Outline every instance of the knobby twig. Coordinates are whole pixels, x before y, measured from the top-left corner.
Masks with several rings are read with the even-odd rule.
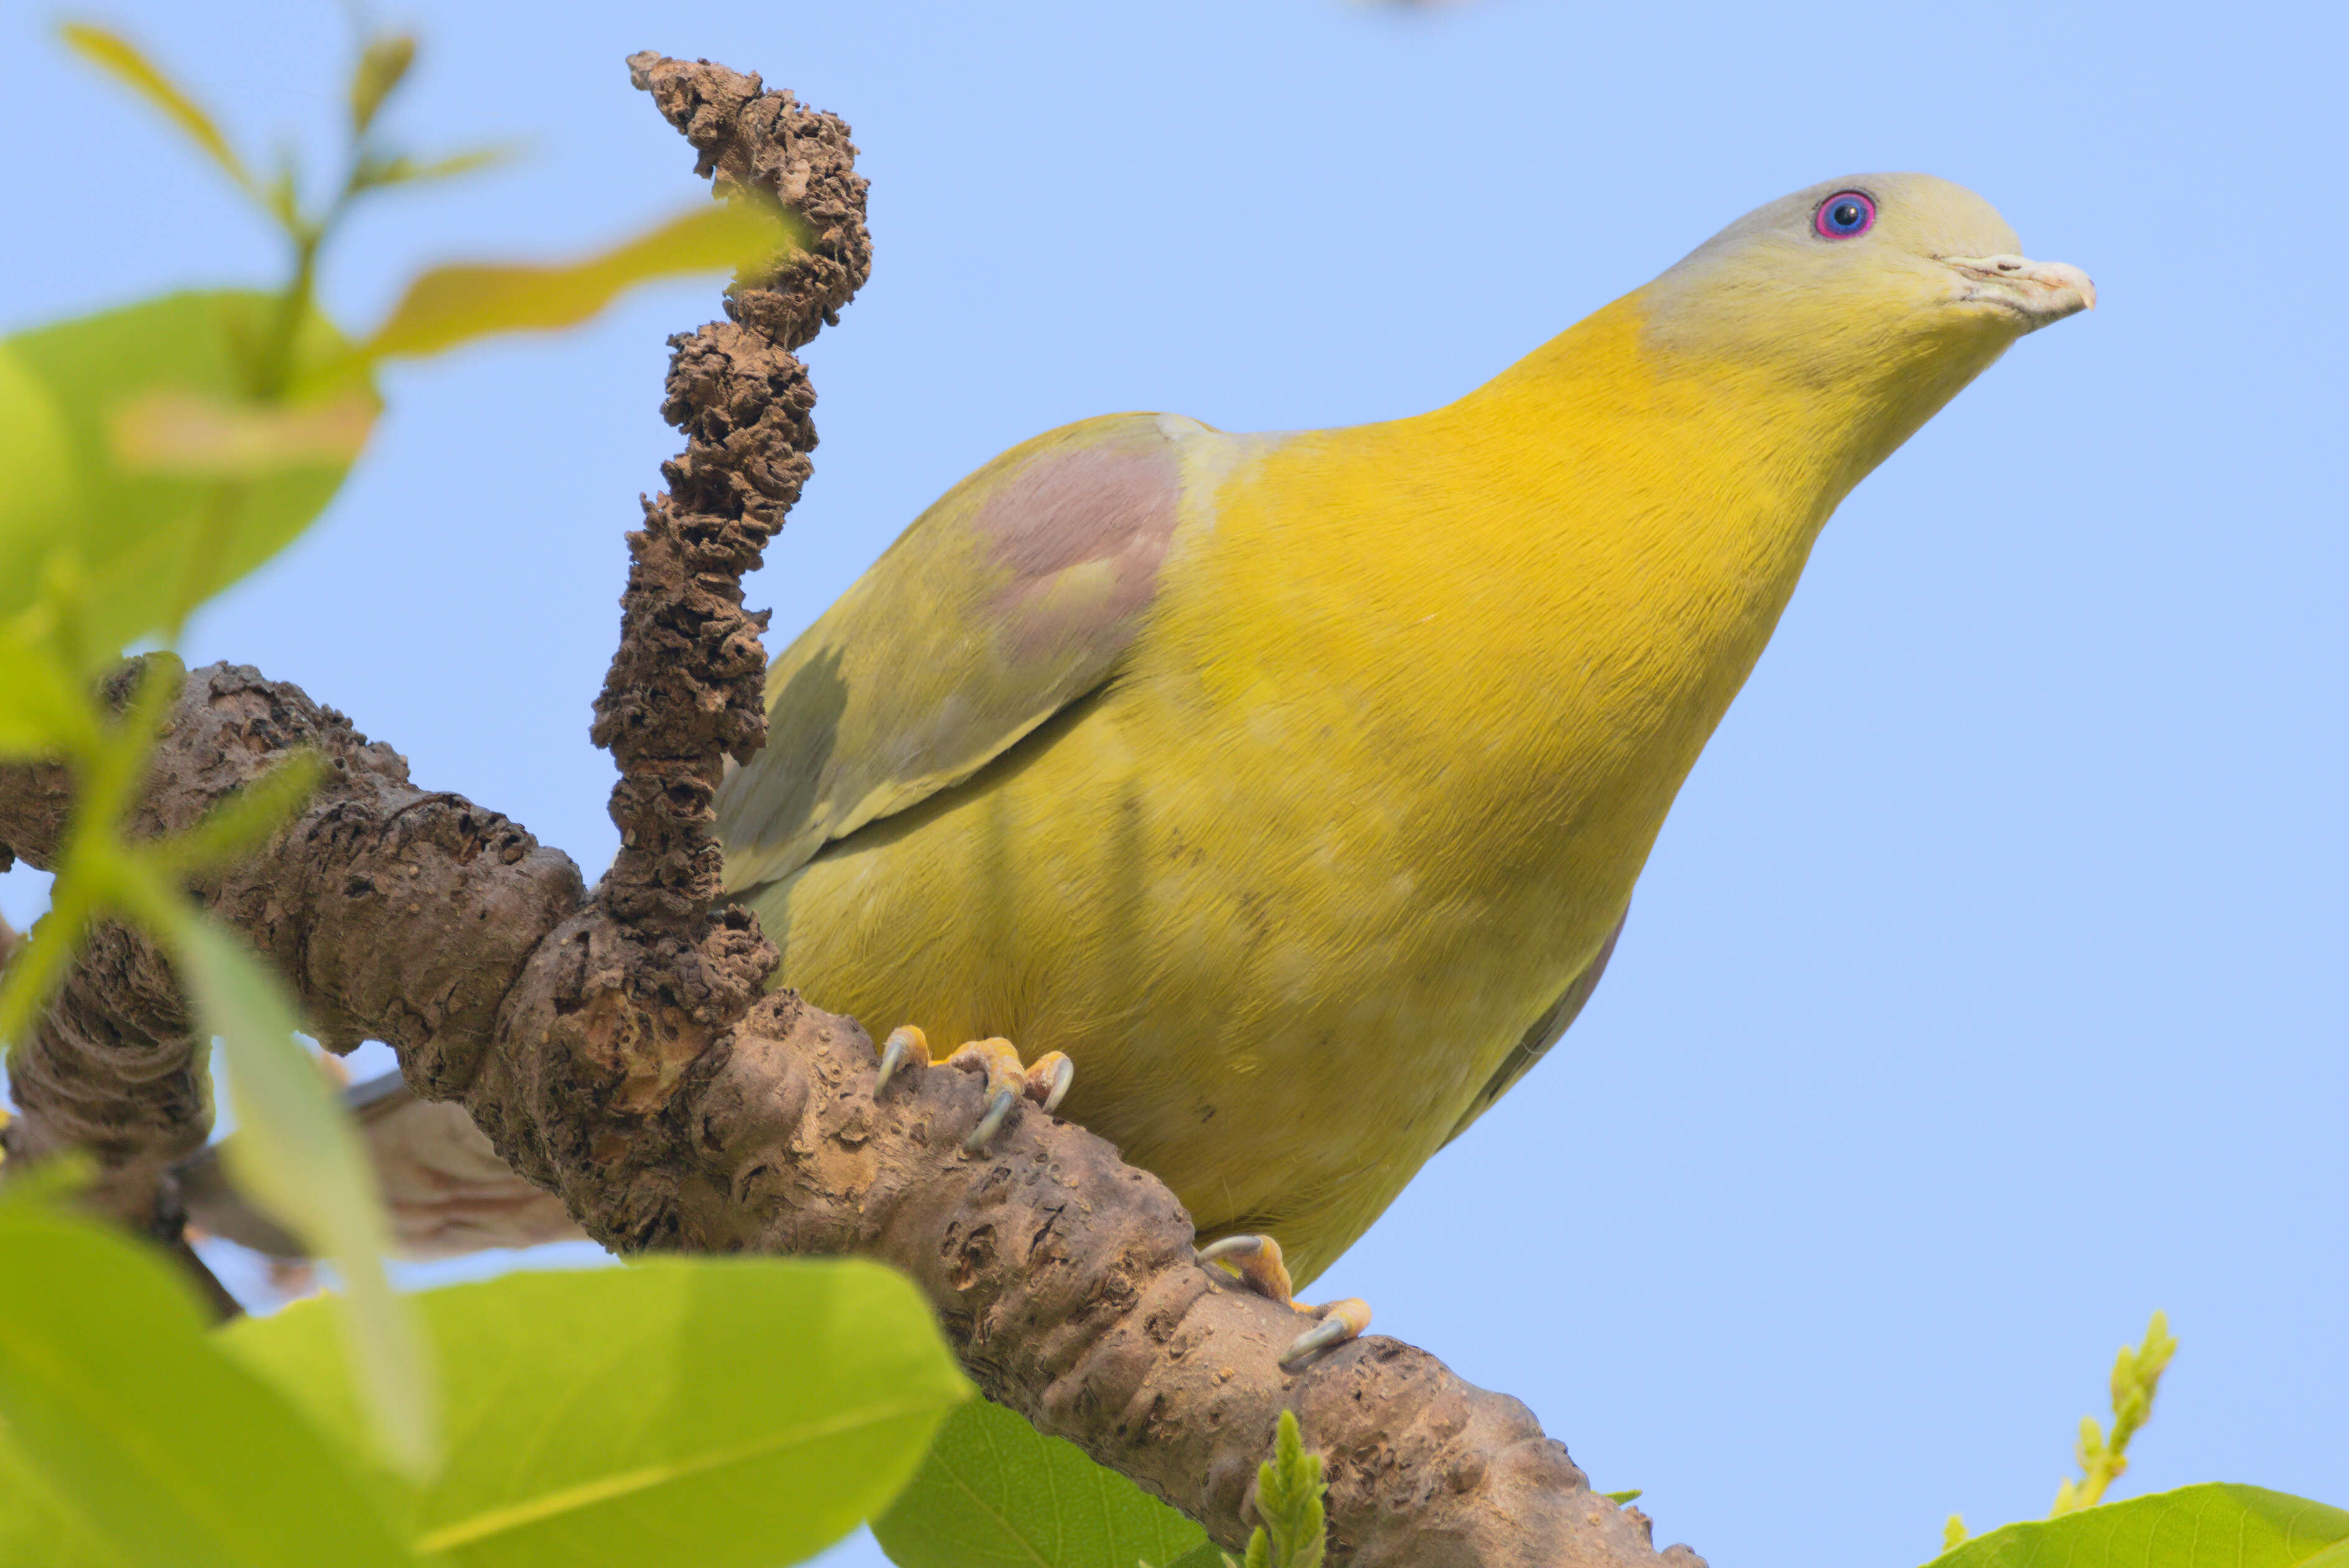
[[[730,290],[726,319],[676,339],[664,412],[689,438],[631,542],[620,646],[597,706],[594,735],[622,764],[611,807],[624,848],[592,895],[570,861],[498,814],[409,783],[404,760],[294,687],[224,664],[192,673],[179,698],[138,826],[176,829],[301,746],[328,758],[327,782],[304,815],[248,861],[191,890],[278,965],[332,1050],[381,1038],[425,1099],[460,1100],[517,1171],[560,1195],[588,1233],[616,1249],[860,1254],[895,1264],[924,1288],[973,1377],[992,1396],[1197,1518],[1228,1548],[1246,1541],[1257,1467],[1286,1408],[1326,1456],[1331,1560],[1370,1565],[1699,1563],[1685,1546],[1655,1553],[1644,1516],[1603,1499],[1518,1401],[1468,1386],[1422,1350],[1371,1336],[1286,1374],[1276,1360],[1295,1332],[1294,1315],[1195,1264],[1191,1221],[1164,1185],[1082,1129],[1032,1112],[1017,1117],[982,1158],[960,1147],[982,1111],[982,1081],[964,1073],[916,1074],[875,1101],[874,1048],[856,1023],[762,988],[777,960],[748,912],[722,905],[711,801],[727,754],[747,758],[763,740],[761,616],[743,612],[740,585],[808,476],[812,394],[793,352],[837,315],[871,265],[847,126],[724,67],[645,54],[629,66],[723,192],[781,201],[806,225],[806,247],[765,282]],[[211,1112],[169,969],[135,934],[105,933],[46,1028],[27,1047],[12,1149],[88,1146],[114,1171],[151,1174],[202,1138]],[[70,784],[57,767],[0,767],[0,846],[43,865],[59,844]]]

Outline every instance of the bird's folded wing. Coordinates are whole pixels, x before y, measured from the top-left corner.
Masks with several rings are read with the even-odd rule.
[[[1009,450],[961,482],[926,511],[836,603],[771,665],[768,676],[769,740],[749,765],[731,771],[716,802],[730,893],[791,875],[827,844],[965,779],[1060,709],[1103,684],[1143,622],[1157,590],[1160,568],[1188,513],[1204,449],[1236,440],[1181,417],[1127,413],[1067,426]]]
[[[1603,975],[1623,929],[1619,920],[1595,956],[1531,1026],[1456,1122],[1444,1142],[1448,1146],[1522,1078],[1564,1035],[1588,1002]]]

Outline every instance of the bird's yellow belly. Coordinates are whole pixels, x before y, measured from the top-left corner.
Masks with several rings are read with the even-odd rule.
[[[967,784],[854,837],[751,901],[786,955],[782,976],[820,1006],[855,1016],[876,1037],[899,1023],[918,1023],[941,1052],[964,1039],[1004,1035],[1026,1055],[1065,1050],[1078,1069],[1064,1111],[1170,1183],[1205,1234],[1262,1230],[1279,1238],[1302,1284],[1361,1234],[1443,1142],[1526,1029],[1588,965],[1620,916],[1671,791],[1636,791],[1606,820],[1588,820],[1536,853],[1490,829],[1465,789],[1429,790],[1424,758],[1392,758],[1392,780],[1357,756],[1331,767],[1287,726],[1203,736],[1196,693],[1137,682],[1077,707]]]

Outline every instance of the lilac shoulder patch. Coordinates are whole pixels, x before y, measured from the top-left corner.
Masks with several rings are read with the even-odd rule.
[[[997,486],[976,511],[971,522],[993,561],[1011,574],[990,605],[1013,656],[1123,637],[1129,621],[1152,600],[1161,565],[1181,515],[1182,484],[1178,449],[1154,428],[1147,434],[1040,454]]]

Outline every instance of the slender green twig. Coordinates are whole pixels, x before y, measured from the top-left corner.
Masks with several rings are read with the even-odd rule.
[[[1295,1413],[1284,1408],[1279,1416],[1273,1458],[1260,1464],[1256,1506],[1262,1522],[1252,1533],[1245,1556],[1246,1568],[1320,1568],[1327,1547],[1321,1456],[1305,1451]]]
[[[2110,1380],[2114,1426],[2108,1439],[2095,1418],[2083,1418],[2075,1454],[2083,1472],[2081,1479],[2063,1480],[2049,1516],[2054,1518],[2097,1505],[2113,1481],[2127,1470],[2127,1445],[2150,1418],[2160,1378],[2178,1346],[2168,1332],[2166,1313],[2154,1312],[2142,1344],[2119,1349]],[[1951,1512],[1944,1523],[1942,1551],[1947,1553],[1968,1540],[1970,1533],[1961,1515]]]
[[[2109,1485],[2127,1470],[2127,1446],[2150,1416],[2160,1378],[2178,1346],[2168,1332],[2165,1312],[2154,1312],[2142,1344],[2119,1349],[2111,1377],[2111,1398],[2115,1423],[2108,1439],[2095,1418],[2083,1418],[2076,1454],[2084,1477],[2062,1482],[2050,1514],[2051,1519],[2100,1503]]]

